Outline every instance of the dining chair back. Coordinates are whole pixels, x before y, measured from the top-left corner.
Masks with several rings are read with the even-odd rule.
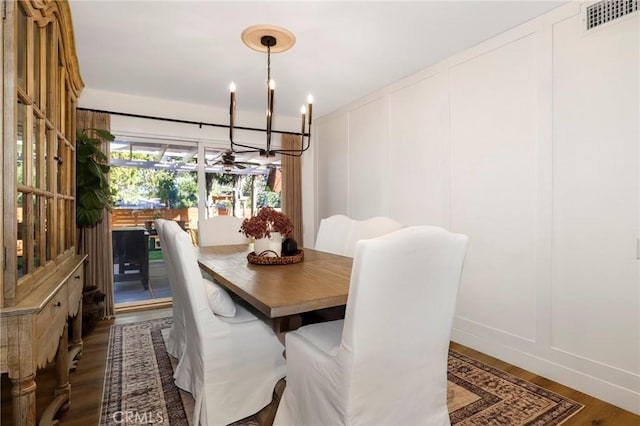
[[[270,402],[276,382],[285,375],[285,361],[282,355],[283,347],[271,327],[246,310],[242,310],[244,317],[223,319],[214,314],[208,302],[208,298],[190,237],[184,232],[176,232],[171,236],[170,255],[175,263],[178,294],[184,295],[183,309],[185,324],[186,348],[176,368],[174,376],[176,385],[192,393],[195,400],[193,425],[226,425],[256,413]]]
[[[354,257],[355,253],[355,248],[358,241],[365,239],[375,238],[398,230],[402,228],[402,224],[388,217],[374,217],[360,221],[354,220],[351,225],[347,239],[345,250],[345,256]]]
[[[167,270],[167,275],[170,287],[172,298],[172,304],[173,318],[167,343],[167,352],[174,357],[179,359],[184,351],[186,344],[184,322],[181,299],[177,285],[177,281],[175,273],[175,267],[172,256],[170,255],[172,240],[171,236],[175,233],[182,230],[178,224],[174,221],[159,218],[155,220],[155,228],[160,239],[163,257]]]
[[[347,216],[338,214],[336,215],[330,216],[321,220],[316,238],[314,249],[317,250],[340,255],[345,255],[348,234],[353,220]]]
[[[345,319],[308,325],[286,335],[287,385],[278,409],[274,425],[449,425],[447,402],[447,370],[448,350],[457,294],[467,242],[467,236],[451,233],[439,227],[421,226],[405,228],[374,239],[360,240],[356,245]]]
[[[215,216],[208,219],[198,221],[198,246],[209,246],[231,244],[248,244],[249,240],[243,233],[239,232],[243,219],[232,216]]]
[[[347,216],[338,214],[326,218],[321,220],[316,239],[315,250],[327,252],[350,257],[354,256],[356,243],[360,240],[374,238],[397,230],[403,227],[403,225],[388,217],[375,217],[364,220],[355,220]]]

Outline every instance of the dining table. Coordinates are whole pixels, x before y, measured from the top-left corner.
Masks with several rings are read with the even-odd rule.
[[[256,264],[248,262],[248,255],[253,251],[250,244],[206,246],[197,248],[197,256],[200,267],[219,283],[244,300],[265,316],[272,319],[280,319],[319,310],[344,306],[347,301],[353,258],[306,248],[302,251],[303,260],[297,263],[287,264]]]

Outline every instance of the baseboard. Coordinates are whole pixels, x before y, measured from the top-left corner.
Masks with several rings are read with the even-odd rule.
[[[503,344],[480,337],[466,331],[453,328],[451,340],[455,342],[486,354],[562,384],[636,414],[640,415],[640,393],[634,391],[609,382],[603,379],[541,357]]]
[[[161,299],[154,299],[145,301],[129,302],[123,303],[116,305],[114,309],[116,315],[121,314],[149,310],[159,309],[172,307],[172,298],[163,298]]]

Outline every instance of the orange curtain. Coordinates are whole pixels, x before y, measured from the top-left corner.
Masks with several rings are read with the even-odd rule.
[[[79,245],[80,252],[88,255],[85,271],[85,286],[95,286],[106,295],[104,302],[106,318],[114,316],[113,287],[113,269],[111,229],[111,214],[105,209],[101,221],[95,226],[77,230],[77,235],[83,235]],[[77,129],[98,129],[110,131],[110,115],[105,113],[99,113],[88,111],[76,111]],[[100,148],[109,158],[110,150],[109,141],[103,141]]]
[[[282,155],[281,159],[282,169],[282,210],[292,221],[294,225],[294,231],[292,236],[296,241],[299,248],[303,248],[302,196],[301,157],[297,157]],[[282,135],[282,149],[300,149],[301,143],[299,135]]]

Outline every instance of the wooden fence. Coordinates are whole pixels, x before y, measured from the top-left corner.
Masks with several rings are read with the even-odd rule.
[[[157,218],[161,218],[169,220],[174,220],[182,224],[186,228],[193,228],[197,226],[198,214],[197,208],[163,209],[138,209],[118,208],[112,210],[111,214],[112,222],[112,228],[133,227],[137,226],[146,227],[148,222],[152,222]]]

